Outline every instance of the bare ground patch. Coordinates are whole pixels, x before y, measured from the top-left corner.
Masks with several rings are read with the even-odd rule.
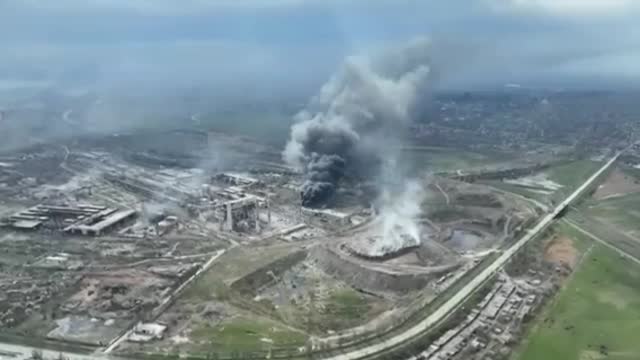
[[[584,350],[580,355],[580,360],[598,360],[606,358],[606,356],[599,352],[594,350]]]
[[[575,266],[578,259],[578,252],[570,238],[565,236],[554,236],[549,242],[546,247],[544,259],[546,260],[559,265],[564,265],[569,266],[572,270]]]
[[[640,191],[640,184],[635,183],[634,178],[626,174],[619,169],[615,169],[607,178],[603,184],[597,189],[593,196],[593,199],[600,200],[619,196]]]
[[[618,293],[614,291],[599,291],[597,294],[597,298],[600,302],[605,303],[611,305],[620,310],[622,310],[626,308],[629,302],[622,296]]]

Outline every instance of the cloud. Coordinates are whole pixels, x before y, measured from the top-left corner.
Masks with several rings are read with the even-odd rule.
[[[319,83],[324,80],[323,74],[332,70],[331,62],[323,53],[337,53],[334,49],[321,46],[297,48],[295,53],[309,60],[303,62],[291,61],[291,48],[280,46],[263,46],[256,43],[215,40],[191,40],[150,42],[86,43],[69,43],[65,44],[37,43],[13,44],[5,47],[6,55],[0,58],[0,79],[40,81],[61,86],[77,84],[98,90],[125,89],[129,91],[174,89],[175,93],[194,87],[207,87],[211,97],[221,94],[226,96],[255,93],[294,94],[302,87],[308,87],[309,82]]]
[[[600,18],[619,15],[626,15],[630,11],[638,11],[640,8],[636,1],[630,0],[488,0],[488,3],[496,10],[522,11],[533,12],[544,15],[548,15],[559,16]]]
[[[255,81],[272,81],[276,84],[312,83],[299,78],[326,79],[347,54],[366,53],[389,43],[401,43],[415,36],[428,35],[434,42],[434,68],[438,87],[453,83],[460,87],[530,78],[553,73],[554,80],[562,77],[563,71],[571,69],[571,77],[587,70],[581,63],[595,66],[589,73],[621,64],[620,58],[635,57],[634,49],[640,48],[640,4],[633,0],[226,0],[0,0],[0,43],[5,51],[0,61],[0,74],[28,74],[31,80],[47,80],[80,72],[97,72],[98,80],[136,78],[194,81],[204,80],[218,82],[220,78],[237,78],[245,88]],[[624,60],[623,72],[640,66],[639,60],[637,66],[630,60]]]
[[[150,15],[196,14],[205,11],[238,8],[250,8],[255,9],[293,6],[308,3],[309,0],[196,0],[184,0],[180,1],[170,0],[60,0],[52,1],[30,0],[5,0],[1,6],[11,9],[27,9],[33,11],[46,11],[54,13],[80,13],[88,11],[110,11],[133,12]]]

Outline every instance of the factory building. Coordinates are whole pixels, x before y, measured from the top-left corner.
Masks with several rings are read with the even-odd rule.
[[[52,230],[61,230],[68,233],[77,234],[99,236],[111,230],[136,216],[136,212],[132,210],[119,210],[103,206],[99,206],[86,204],[62,205],[43,205],[41,204],[15,214],[4,220],[5,224],[10,227],[19,230],[36,230],[42,228],[46,228]]]
[[[223,173],[215,175],[214,180],[225,184],[235,186],[239,186],[245,188],[250,188],[254,186],[264,185],[262,182],[254,178],[240,174],[232,173]]]
[[[333,210],[329,209],[314,209],[302,207],[302,214],[307,222],[317,222],[325,224],[334,227],[339,227],[346,226],[351,224],[351,215]]]
[[[260,214],[263,210],[267,212],[268,223],[271,223],[271,214],[269,202],[257,196],[248,195],[248,196],[225,202],[218,206],[216,216],[220,222],[221,230],[230,231],[241,231],[254,230],[257,232],[261,231],[260,224]]]
[[[86,221],[81,221],[64,229],[64,231],[72,234],[76,234],[96,236],[100,236],[109,231],[115,230],[115,228],[121,226],[127,221],[132,219],[136,216],[136,212],[133,210],[121,210],[109,214],[105,216],[87,219]]]

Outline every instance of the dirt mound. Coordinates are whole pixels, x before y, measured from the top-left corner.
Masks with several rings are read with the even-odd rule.
[[[458,267],[458,263],[429,267],[415,267],[410,271],[402,269],[381,265],[352,258],[348,258],[345,254],[322,246],[316,246],[311,250],[310,255],[312,262],[328,275],[341,280],[353,288],[373,292],[387,292],[406,293],[414,290],[423,289],[431,282]],[[417,269],[423,270],[421,272],[415,271]]]
[[[545,260],[560,265],[565,265],[573,269],[578,259],[577,249],[575,248],[571,239],[565,236],[556,236],[547,245],[545,253]]]
[[[490,193],[464,193],[456,196],[454,201],[456,205],[471,206],[487,207],[496,208],[501,208],[504,206],[497,195]]]
[[[143,309],[156,306],[172,285],[172,281],[146,271],[138,270],[119,270],[110,272],[88,274],[80,281],[80,290],[68,299],[63,308],[73,314],[80,314],[89,313],[92,317],[110,318],[126,317]]]

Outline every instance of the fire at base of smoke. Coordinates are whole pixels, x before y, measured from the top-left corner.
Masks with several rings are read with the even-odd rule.
[[[389,155],[388,148],[397,144],[401,130],[411,121],[410,113],[416,99],[426,85],[430,74],[429,59],[429,41],[419,39],[371,58],[350,57],[341,70],[328,81],[307,109],[298,115],[298,122],[292,127],[291,138],[283,154],[285,161],[303,171],[306,178],[302,190],[302,200],[306,207],[324,205],[335,192],[338,183],[346,176],[368,175],[378,173],[375,168],[380,166]]]

